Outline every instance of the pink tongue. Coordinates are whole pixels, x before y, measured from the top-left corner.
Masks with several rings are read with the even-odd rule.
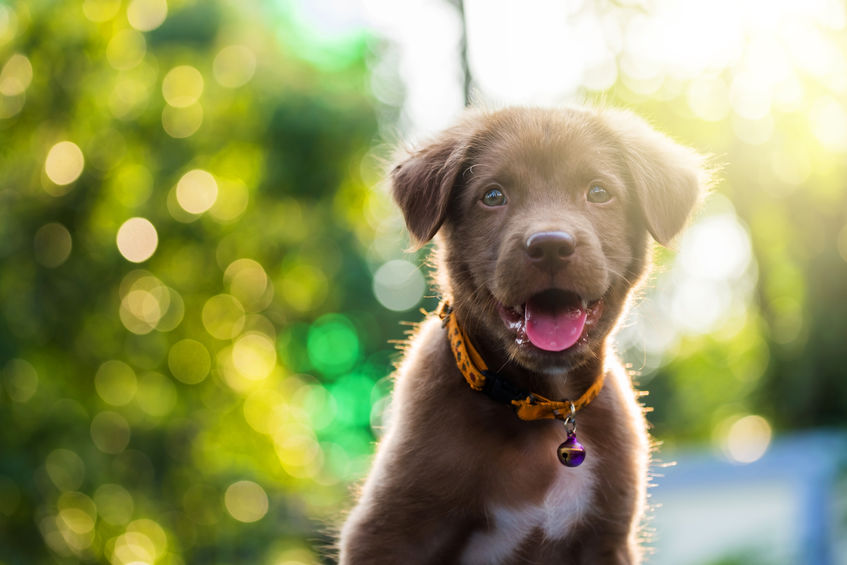
[[[554,311],[534,305],[532,299],[526,304],[525,313],[525,327],[527,336],[533,345],[543,350],[552,351],[562,351],[572,346],[577,342],[581,335],[586,321],[587,313],[584,309],[575,306]]]

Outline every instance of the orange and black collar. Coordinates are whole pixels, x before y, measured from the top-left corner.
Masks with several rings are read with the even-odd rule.
[[[568,420],[573,418],[574,413],[585,407],[597,397],[605,383],[603,372],[583,395],[574,401],[568,400],[551,400],[537,394],[521,390],[495,372],[490,371],[484,361],[452,314],[452,308],[446,300],[440,304],[437,312],[447,330],[450,344],[458,368],[471,388],[483,392],[496,401],[512,405],[519,418],[526,421],[548,419]]]

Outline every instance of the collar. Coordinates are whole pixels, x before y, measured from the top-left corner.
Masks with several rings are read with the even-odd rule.
[[[485,393],[496,401],[512,405],[519,419],[528,421],[546,419],[556,419],[573,422],[575,412],[584,408],[598,396],[604,384],[603,372],[588,389],[576,400],[552,400],[531,392],[524,391],[516,387],[497,373],[490,371],[481,356],[458,323],[449,302],[443,300],[436,311],[442,320],[442,325],[447,329],[450,345],[458,368],[471,388]]]

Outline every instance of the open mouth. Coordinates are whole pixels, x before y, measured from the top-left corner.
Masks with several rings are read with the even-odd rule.
[[[500,316],[506,326],[516,334],[516,342],[520,345],[530,343],[537,348],[545,351],[558,352],[566,350],[578,343],[585,333],[586,327],[597,321],[602,311],[602,299],[589,302],[574,292],[558,289],[549,289],[533,295],[523,305],[513,306],[498,305]]]

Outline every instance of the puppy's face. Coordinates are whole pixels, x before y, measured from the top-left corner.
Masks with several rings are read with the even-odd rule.
[[[529,369],[556,373],[578,363],[608,331],[617,311],[613,287],[638,276],[643,256],[646,230],[635,211],[617,149],[597,132],[570,129],[567,122],[528,122],[498,124],[485,132],[485,148],[470,159],[472,163],[463,173],[463,188],[455,193],[444,227],[447,263],[456,299],[468,297],[474,326],[486,328],[511,358]]]
[[[677,231],[684,221],[699,191],[692,155],[625,113],[604,118],[585,110],[548,111],[523,109],[475,117],[445,135],[449,142],[435,143],[395,170],[395,191],[413,235],[423,242],[441,229],[446,286],[463,323],[490,348],[506,352],[510,359],[533,372],[556,374],[582,364],[596,353],[618,318],[629,290],[644,270],[648,230],[662,241]],[[664,159],[678,159],[684,155],[688,171],[678,169],[680,162],[664,163]],[[414,172],[425,173],[408,185]]]

